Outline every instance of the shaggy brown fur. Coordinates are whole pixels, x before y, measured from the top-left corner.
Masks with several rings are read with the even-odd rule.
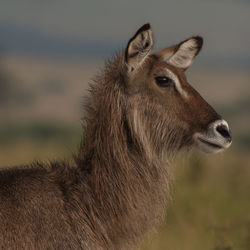
[[[138,244],[147,232],[151,231],[162,221],[169,196],[170,175],[167,160],[169,155],[185,146],[191,146],[193,129],[201,130],[210,122],[217,119],[217,115],[213,110],[186,82],[182,71],[158,60],[158,56],[148,58],[146,50],[144,60],[136,70],[135,48],[130,48],[133,66],[130,70],[130,53],[127,47],[126,60],[123,53],[118,54],[107,63],[102,73],[96,78],[91,87],[90,96],[86,104],[87,112],[85,119],[85,135],[79,151],[75,156],[75,164],[71,166],[66,163],[37,164],[24,168],[6,170],[0,171],[0,249],[61,249],[108,250],[130,249]],[[192,104],[182,100],[175,90],[169,90],[167,97],[163,98],[163,93],[151,79],[150,74],[154,74],[161,66],[173,69],[182,81],[183,87],[205,112],[198,111],[195,126],[191,118],[195,116]],[[182,119],[186,107],[190,114]],[[148,25],[138,33],[148,31]],[[174,97],[175,104],[169,103]],[[147,49],[148,43],[142,48]]]

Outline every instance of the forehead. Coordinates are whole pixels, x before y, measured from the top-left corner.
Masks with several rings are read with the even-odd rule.
[[[181,81],[186,79],[183,70],[177,68],[171,65],[166,62],[161,60],[155,55],[151,55],[149,59],[149,74],[157,74],[155,75],[163,74],[169,76],[173,75],[173,74],[177,76],[180,81],[181,79]]]

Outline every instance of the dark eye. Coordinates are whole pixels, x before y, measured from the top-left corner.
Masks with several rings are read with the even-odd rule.
[[[157,76],[159,77],[155,77],[155,80],[158,86],[163,87],[174,86],[174,84],[173,80],[165,76]]]

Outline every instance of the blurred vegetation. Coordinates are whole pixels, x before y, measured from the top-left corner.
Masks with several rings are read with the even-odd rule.
[[[183,159],[179,160],[175,169],[175,181],[172,189],[173,201],[168,210],[168,214],[166,218],[165,225],[162,229],[160,234],[151,242],[146,242],[143,250],[161,250],[165,249],[176,250],[246,250],[250,249],[250,198],[249,194],[250,186],[250,156],[229,150],[230,151],[223,154],[217,155],[192,154],[184,163]]]
[[[80,125],[79,127],[68,126],[65,124],[37,123],[29,124],[20,124],[16,125],[12,124],[4,125],[0,125],[0,145],[4,146],[8,145],[13,144],[23,143],[23,141],[31,141],[36,142],[40,144],[49,143],[47,142],[53,141],[53,143],[58,143],[62,142],[66,144],[71,146],[79,140]]]
[[[42,160],[48,161],[57,159],[61,160],[69,158],[79,145],[82,135],[80,123],[78,127],[77,126],[53,123],[40,123],[26,124],[21,123],[21,124],[0,124],[0,167],[5,167],[20,164],[27,164],[33,161]]]

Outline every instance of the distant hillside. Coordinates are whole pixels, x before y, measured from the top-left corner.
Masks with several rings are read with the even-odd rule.
[[[0,22],[0,53],[16,55],[51,58],[61,58],[65,59],[70,58],[78,59],[97,58],[105,58],[109,57],[126,46],[126,41],[122,42],[118,40],[102,41],[104,40],[92,40],[81,38],[75,39],[65,36],[54,35],[38,30],[10,25],[2,24]],[[241,69],[246,69],[250,67],[250,55],[248,54],[243,55],[239,54],[235,55],[227,55],[219,54],[215,56],[214,53],[208,53],[211,49],[207,46],[204,50],[201,56],[199,56],[199,65],[215,68],[225,68],[225,67]]]
[[[107,42],[101,41],[92,41],[88,39],[77,40],[69,37],[57,36],[50,35],[44,32],[39,31],[26,28],[22,27],[16,27],[9,25],[4,25],[0,23],[0,49],[3,53],[8,54],[17,54],[33,56],[52,57],[60,57],[67,58],[69,57],[78,58],[95,57],[93,58],[102,57],[106,57],[111,55],[115,50],[119,49],[119,44],[111,41]]]

